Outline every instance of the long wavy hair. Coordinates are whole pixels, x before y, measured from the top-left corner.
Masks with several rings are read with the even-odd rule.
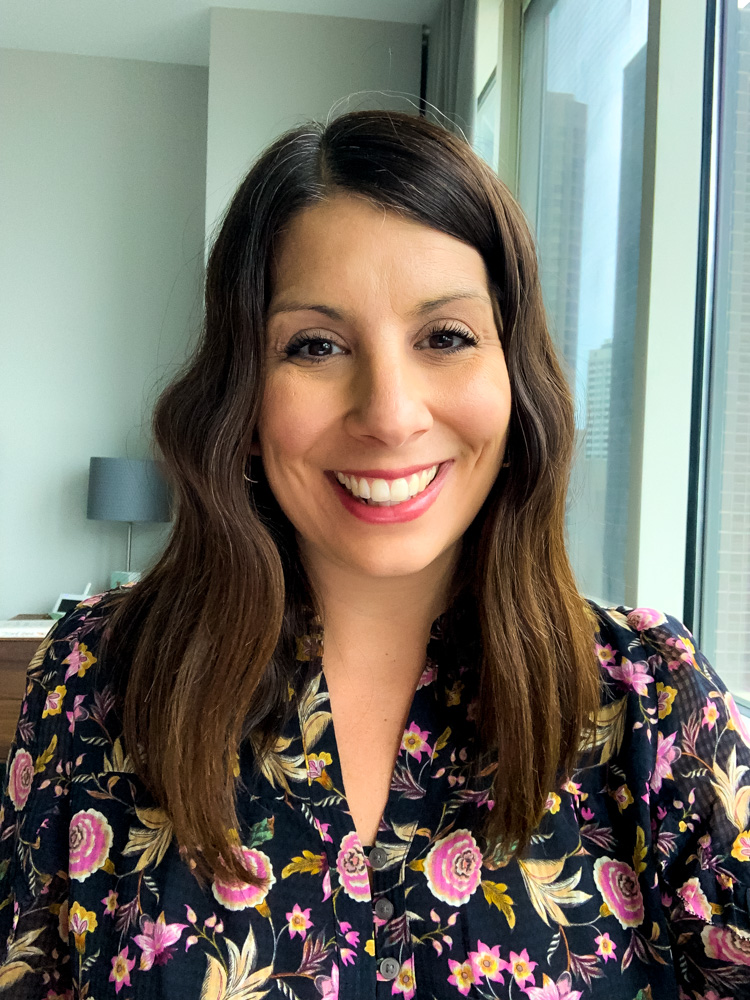
[[[323,124],[311,122],[283,134],[255,162],[229,205],[207,262],[203,335],[193,357],[159,399],[154,413],[154,438],[175,493],[175,519],[165,552],[137,586],[116,596],[105,650],[124,664],[124,738],[138,774],[172,820],[175,836],[200,879],[218,876],[258,884],[237,850],[237,758],[246,739],[258,757],[272,753],[289,706],[288,687],[294,668],[293,640],[307,606],[316,607],[290,526],[270,492],[259,461],[252,463],[254,484],[244,478],[264,390],[264,334],[276,240],[298,211],[338,193],[356,193],[381,207],[456,238],[476,249],[485,263],[510,380],[512,407],[506,454],[510,467],[500,472],[483,507],[465,537],[453,593],[472,613],[455,617],[478,652],[482,743],[498,759],[485,835],[511,854],[523,851],[542,816],[548,793],[573,766],[600,699],[592,612],[576,586],[564,545],[564,514],[574,438],[573,403],[547,329],[533,238],[510,192],[464,141],[423,118],[394,112],[357,111]]]

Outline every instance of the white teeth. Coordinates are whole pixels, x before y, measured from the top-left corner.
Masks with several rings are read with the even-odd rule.
[[[409,495],[408,487],[406,479],[400,478],[393,481],[390,488],[390,500],[396,502],[401,502],[407,499]]]
[[[383,479],[374,479],[371,486],[371,499],[377,502],[384,502],[390,500],[391,498],[390,490],[387,482]]]
[[[413,474],[407,478],[400,478],[390,481],[380,478],[369,481],[365,478],[360,478],[339,473],[335,474],[338,481],[355,496],[363,500],[367,500],[374,504],[390,505],[400,503],[415,496],[424,490],[436,476],[439,466],[435,465],[417,474]]]

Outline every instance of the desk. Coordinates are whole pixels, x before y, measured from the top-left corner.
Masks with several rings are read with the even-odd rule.
[[[43,640],[39,638],[0,638],[0,765],[5,762],[16,728],[25,691],[25,679],[26,671],[31,660]],[[15,616],[19,618],[46,618],[45,614]],[[50,617],[50,627],[54,623]]]

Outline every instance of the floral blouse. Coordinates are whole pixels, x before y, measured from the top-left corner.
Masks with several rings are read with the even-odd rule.
[[[298,640],[299,686],[296,709],[262,770],[247,749],[240,755],[239,837],[246,864],[263,879],[260,888],[219,881],[201,888],[174,842],[170,821],[134,775],[122,738],[120,706],[111,677],[96,667],[98,641],[108,615],[106,598],[88,598],[54,627],[29,666],[26,696],[10,757],[0,815],[0,997],[142,1000],[366,1000],[370,998],[563,1000],[725,1000],[750,997],[750,733],[735,704],[681,622],[651,610],[593,607],[599,622],[602,706],[594,756],[549,793],[544,817],[522,861],[483,849],[477,832],[489,808],[493,767],[475,742],[475,667],[450,651],[437,619],[393,773],[390,794],[374,848],[363,849],[347,809],[322,663],[319,624]]]

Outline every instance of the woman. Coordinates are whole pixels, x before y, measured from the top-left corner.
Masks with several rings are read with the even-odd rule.
[[[602,609],[579,596],[564,550],[563,518],[573,439],[572,404],[546,329],[532,241],[510,194],[462,141],[418,117],[361,111],[294,130],[270,146],[245,179],[226,215],[207,267],[205,336],[194,358],[156,406],[155,436],[176,490],[176,520],[165,555],[134,589],[87,600],[57,625],[32,662],[3,804],[0,897],[1,985],[14,997],[230,998],[507,997],[709,998],[750,996],[748,734],[732,700],[680,622],[650,610]]]

